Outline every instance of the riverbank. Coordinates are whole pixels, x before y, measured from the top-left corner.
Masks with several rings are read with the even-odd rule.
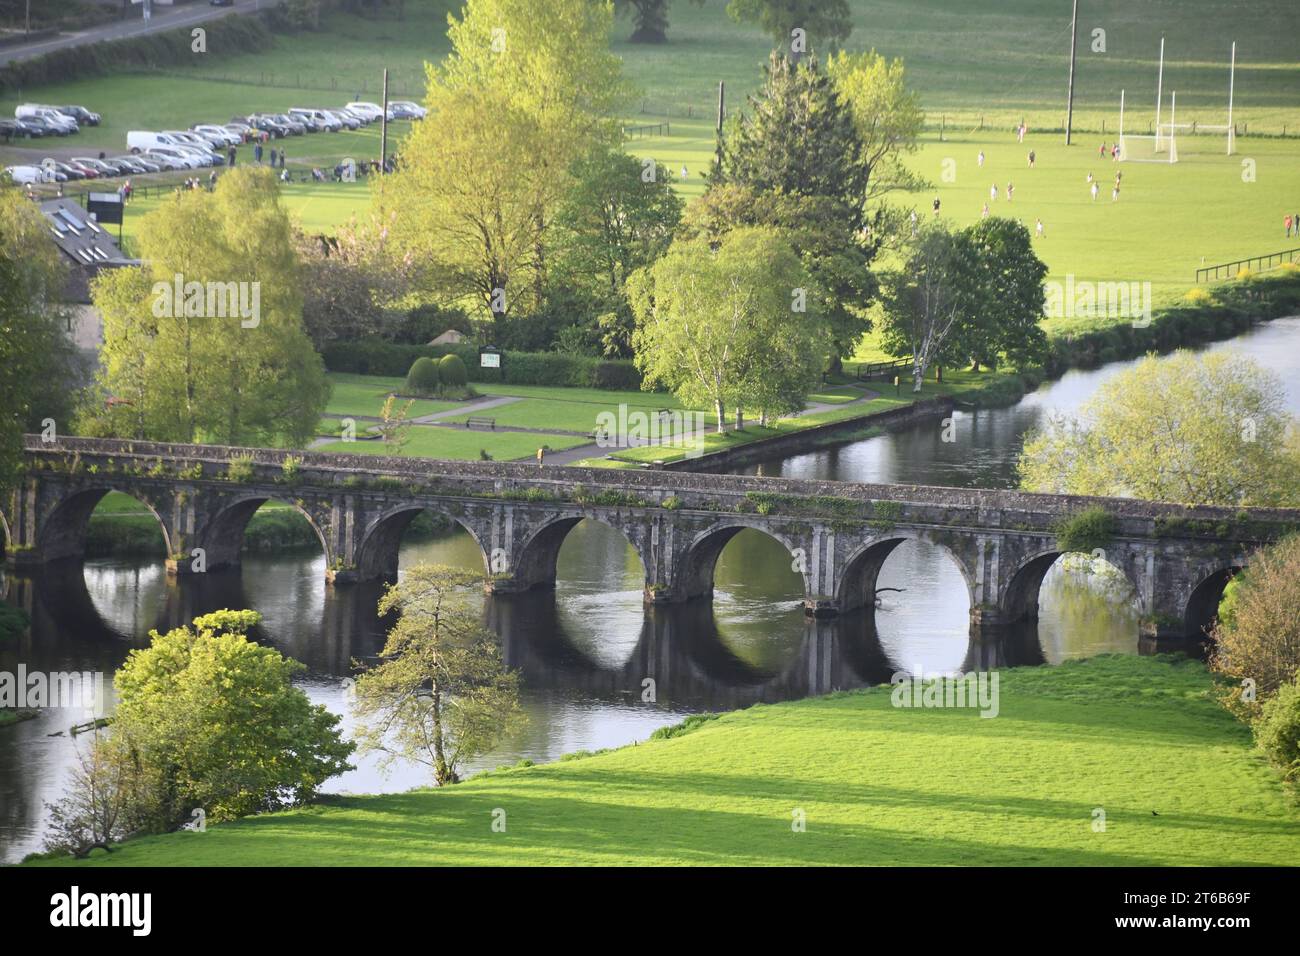
[[[1000,671],[997,718],[983,720],[976,710],[896,708],[889,686],[731,712],[697,724],[691,732],[574,759],[482,774],[454,787],[393,795],[336,798],[312,807],[210,827],[200,838],[188,833],[144,838],[88,861],[32,860],[41,865],[784,865],[817,864],[938,865],[1288,865],[1300,857],[1300,806],[1252,746],[1248,730],[1213,700],[1213,680],[1202,664],[1184,658],[1105,656],[1061,665]],[[504,812],[505,832],[491,825]]]

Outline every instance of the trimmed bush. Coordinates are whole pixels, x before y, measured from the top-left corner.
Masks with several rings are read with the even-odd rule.
[[[457,354],[449,354],[442,357],[438,363],[437,372],[438,377],[442,384],[451,387],[465,387],[468,382],[468,373],[464,361]]]
[[[439,366],[431,357],[423,356],[414,361],[408,371],[406,378],[406,385],[408,390],[419,395],[432,395],[437,391],[440,379],[439,372]]]

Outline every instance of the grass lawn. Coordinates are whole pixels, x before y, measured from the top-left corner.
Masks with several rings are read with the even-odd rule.
[[[487,773],[453,787],[394,795],[333,798],[321,805],[210,827],[202,836],[186,833],[140,839],[87,862],[40,860],[42,865],[713,865],[1293,865],[1300,856],[1300,807],[1251,744],[1249,732],[1212,699],[1212,682],[1203,665],[1183,658],[1109,657],[1000,672],[999,716],[983,720],[975,710],[894,708],[888,687],[734,711],[683,735],[553,764]],[[490,825],[497,808],[506,811],[507,832],[494,834]],[[792,832],[792,813],[806,814],[806,832]],[[1097,809],[1105,812],[1105,832],[1093,830]]]
[[[588,439],[582,437],[415,425],[409,431],[409,441],[401,450],[401,455],[452,460],[477,460],[484,449],[495,460],[508,460],[534,457],[539,447],[546,445],[555,452],[587,443]],[[381,441],[340,441],[312,448],[317,452],[387,455],[391,453]]]
[[[368,376],[340,373],[329,373],[328,377],[332,386],[330,399],[326,407],[326,413],[331,416],[366,416],[377,417],[388,395],[394,393],[400,394],[406,391],[404,379],[378,376]],[[405,406],[407,401],[414,401],[408,416],[412,418],[454,409],[465,403],[450,401],[442,401],[426,399],[399,399],[394,404],[399,409]]]

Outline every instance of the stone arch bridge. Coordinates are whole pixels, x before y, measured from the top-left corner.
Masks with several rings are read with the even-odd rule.
[[[1247,563],[1252,550],[1300,526],[1300,509],[1230,510],[1135,501],[986,490],[782,479],[646,470],[631,471],[317,453],[68,437],[51,443],[26,436],[24,476],[0,514],[7,559],[19,568],[83,556],[88,518],[101,497],[116,489],[144,503],[159,520],[174,574],[205,572],[238,564],[245,525],[268,499],[293,503],[319,535],[330,581],[336,585],[394,576],[402,532],[424,508],[447,517],[466,529],[482,551],[487,587],[496,593],[553,586],[559,549],[567,533],[584,518],[621,530],[642,560],[647,602],[672,603],[711,596],[715,563],[728,540],[749,527],[780,541],[803,579],[807,612],[824,617],[872,604],[877,573],[894,547],[913,538],[945,548],[963,575],[976,631],[1037,616],[1039,584],[1061,553],[1057,532],[1062,521],[1086,509],[1101,508],[1110,515],[1111,530],[1101,550],[1135,587],[1145,636],[1170,647],[1201,636],[1229,576]]]

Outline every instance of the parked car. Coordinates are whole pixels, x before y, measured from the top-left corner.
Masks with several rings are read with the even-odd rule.
[[[0,137],[8,141],[18,137],[23,134],[20,131],[17,120],[0,119]]]
[[[374,103],[358,101],[346,104],[346,108],[363,114],[367,116],[371,122],[382,119],[384,115],[383,109],[378,105]]]
[[[59,112],[74,119],[81,125],[98,126],[101,121],[101,115],[78,105],[55,106],[54,108]]]
[[[344,106],[337,109],[337,111],[355,119],[362,125],[369,125],[377,117],[366,111]]]
[[[267,133],[273,138],[285,137],[291,134],[290,128],[266,116],[255,114],[247,118],[248,123],[256,130]]]
[[[69,163],[80,168],[88,168],[92,170],[100,177],[113,177],[119,175],[120,171],[116,165],[106,160],[100,160],[87,157],[73,157]]]
[[[126,156],[113,157],[112,161],[124,166],[127,173],[134,175],[157,172],[161,171],[162,166],[142,155]]]
[[[233,121],[223,125],[222,128],[238,136],[241,142],[247,141],[254,128],[246,122],[237,121]]]
[[[67,181],[74,181],[86,178],[84,174],[78,170],[68,165],[55,160],[51,158],[45,158],[40,165],[45,169],[50,170],[56,173],[60,182]]]
[[[303,135],[307,133],[308,129],[307,124],[290,117],[287,114],[281,113],[269,114],[271,119],[275,122],[289,129],[292,135]]]
[[[413,119],[411,120],[423,119],[427,114],[427,109],[412,101],[392,101],[390,105],[397,119]]]
[[[317,108],[291,108],[288,114],[290,118],[308,125],[309,130],[320,131],[336,131],[342,128],[342,122],[328,115],[324,110]]]
[[[38,118],[50,125],[69,134],[79,131],[79,126],[75,119],[60,112],[54,108],[37,104],[22,104],[15,109],[15,117],[19,119]]]
[[[16,128],[15,137],[22,136],[29,138],[43,137],[47,135],[54,135],[54,131],[44,123],[30,118],[25,119],[19,118],[12,121]]]
[[[47,136],[70,136],[72,131],[65,126],[52,124],[46,117],[32,115],[27,117],[19,118],[17,122],[40,130],[36,135]]]
[[[221,126],[210,124],[199,124],[190,128],[192,132],[204,137],[217,148],[222,148],[232,145],[237,145],[243,138]]]
[[[357,117],[340,109],[326,109],[322,111],[328,116],[339,122],[341,129],[356,130],[365,124]]]
[[[174,146],[156,146],[144,151],[149,158],[155,158],[169,170],[186,169],[197,169],[203,165],[199,158]]]
[[[63,165],[80,174],[83,179],[98,179],[100,175],[99,169],[78,161],[74,158],[63,163]]]
[[[150,131],[127,131],[127,145],[132,153],[142,152],[155,147],[172,147],[179,144],[179,140],[169,134]]]

